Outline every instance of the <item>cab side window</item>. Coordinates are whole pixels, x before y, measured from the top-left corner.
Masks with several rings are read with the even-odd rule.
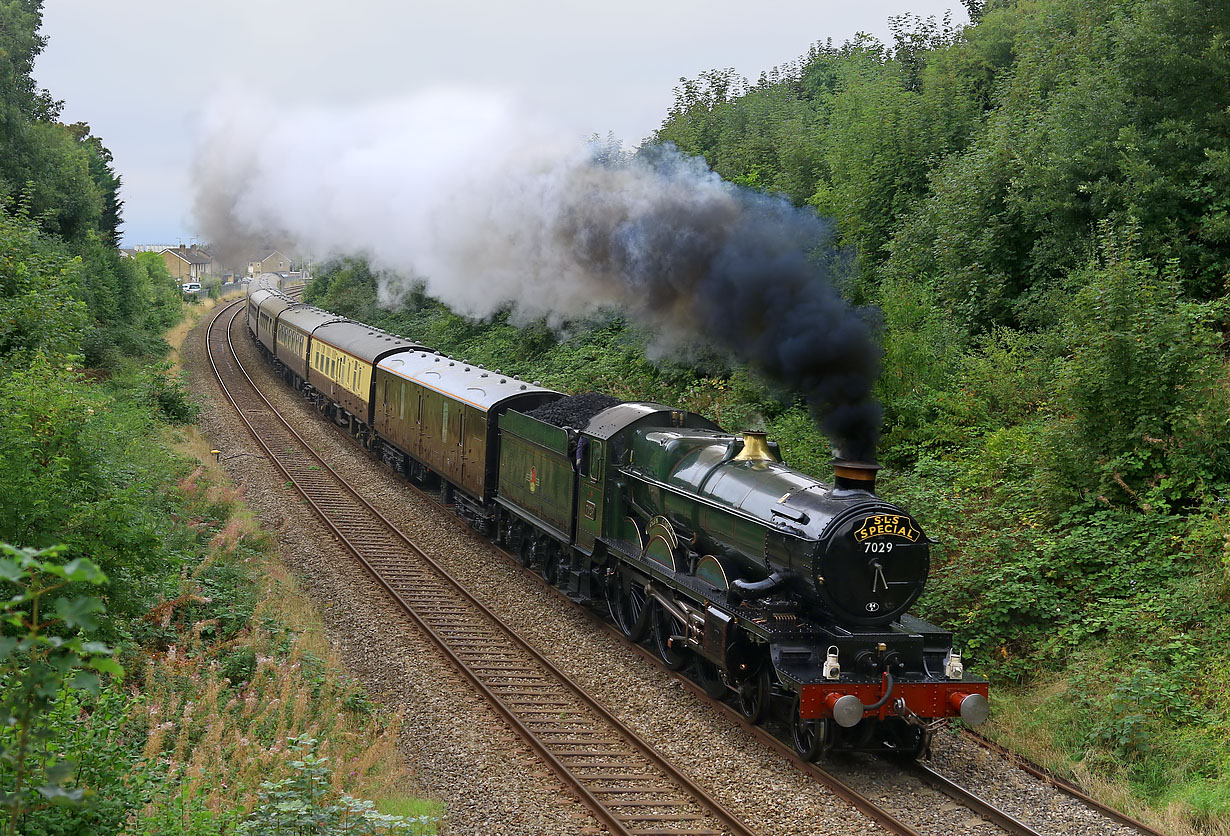
[[[576,469],[579,475],[584,476],[589,476],[589,440],[584,437],[579,437],[577,441],[575,456]]]

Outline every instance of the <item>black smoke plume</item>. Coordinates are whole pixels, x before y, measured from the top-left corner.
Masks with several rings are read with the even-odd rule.
[[[574,192],[559,229],[560,246],[571,247],[589,272],[610,275],[620,283],[634,316],[662,328],[694,335],[730,353],[778,384],[802,395],[843,458],[874,462],[882,411],[870,392],[879,371],[880,352],[866,319],[844,302],[818,254],[831,246],[832,226],[809,210],[796,208],[781,198],[734,187],[724,189],[726,200],[699,200],[689,191],[697,176],[696,163],[668,147],[655,149],[624,165],[645,166],[660,182],[659,199],[637,211],[612,210],[607,202],[584,187]]]

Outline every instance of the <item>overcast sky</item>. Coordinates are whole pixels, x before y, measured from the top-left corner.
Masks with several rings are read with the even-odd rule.
[[[238,89],[285,107],[345,107],[397,99],[440,86],[459,86],[510,95],[578,137],[611,132],[632,147],[660,126],[680,77],[694,77],[706,69],[731,67],[753,80],[763,71],[800,57],[812,43],[830,38],[838,44],[860,31],[888,40],[887,18],[907,12],[940,18],[950,9],[957,23],[967,20],[958,0],[866,0],[856,3],[821,0],[785,0],[756,5],[728,0],[631,0],[611,5],[543,0],[495,3],[460,0],[433,3],[356,0],[347,3],[171,0],[46,0],[43,31],[50,41],[35,68],[36,81],[64,103],[64,122],[87,121],[113,153],[123,184],[125,245],[188,242],[201,234],[192,214],[191,164],[205,104],[223,91]]]

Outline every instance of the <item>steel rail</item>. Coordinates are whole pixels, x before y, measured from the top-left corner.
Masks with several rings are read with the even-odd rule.
[[[1088,795],[1075,784],[1056,775],[1052,772],[1033,763],[980,733],[967,728],[963,730],[964,734],[980,746],[1001,756],[1020,769],[1071,796],[1096,812],[1114,820],[1121,824],[1138,830],[1148,836],[1168,836],[1161,831],[1097,800]]]
[[[706,834],[716,832],[706,829],[626,827],[625,822],[683,822],[709,818],[735,836],[755,836],[753,831],[602,706],[595,701],[457,582],[444,568],[414,545],[394,524],[353,490],[276,411],[251,380],[231,345],[230,330],[241,309],[232,315],[226,331],[234,373],[241,374],[265,408],[245,410],[227,385],[215,359],[211,340],[215,326],[227,309],[223,308],[214,315],[206,334],[207,354],[219,384],[258,444],[344,546],[351,552],[443,653],[593,813],[597,819],[618,834],[649,836],[659,834]],[[450,641],[428,623],[360,547],[334,522],[332,514],[302,485],[302,468],[298,472],[285,464],[249,418],[254,411],[282,420],[282,429],[317,463],[309,467],[317,473],[326,473],[412,553],[430,567],[462,599],[500,629],[516,648],[528,656],[605,724],[613,728],[628,745],[704,809],[701,815],[614,813],[611,807],[650,806],[644,798],[604,803],[596,794],[647,795],[655,789],[621,790],[616,787],[593,787],[593,775],[588,783],[551,750],[544,737],[505,702],[472,666],[450,646]],[[610,782],[648,780],[634,774],[598,774]],[[683,803],[652,802],[655,808],[688,807],[686,799]],[[617,763],[612,768],[630,768],[639,764]],[[613,756],[590,752],[591,760]],[[586,762],[597,768],[603,764]]]
[[[908,768],[926,782],[955,801],[968,807],[1006,831],[1021,836],[1041,836],[1037,831],[1008,813],[1002,810],[923,763],[918,761],[909,763]]]

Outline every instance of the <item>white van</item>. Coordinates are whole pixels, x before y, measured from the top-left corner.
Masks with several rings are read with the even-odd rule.
[[[198,282],[189,282],[182,285],[182,289],[184,293],[189,293],[196,294],[200,292],[202,288],[201,284]]]

